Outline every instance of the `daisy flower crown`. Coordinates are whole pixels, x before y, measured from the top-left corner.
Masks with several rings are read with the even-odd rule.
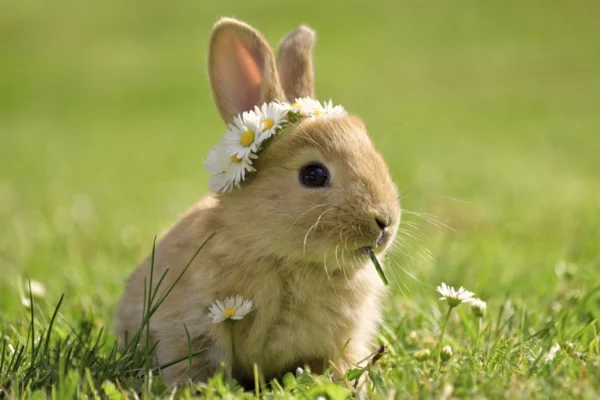
[[[226,192],[240,186],[241,181],[245,180],[247,174],[257,170],[251,165],[258,155],[275,136],[283,134],[288,127],[304,119],[325,118],[335,118],[347,115],[345,109],[340,105],[333,106],[331,101],[322,103],[311,98],[297,98],[292,104],[276,101],[265,103],[261,106],[237,115],[221,138],[221,142],[211,149],[205,162],[205,169],[213,175],[209,181],[209,187],[214,192]]]

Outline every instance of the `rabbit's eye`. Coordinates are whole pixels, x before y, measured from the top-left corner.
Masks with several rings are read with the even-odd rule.
[[[304,186],[312,188],[316,188],[323,187],[327,186],[329,180],[328,177],[328,171],[322,164],[313,163],[303,167],[300,171],[300,181]]]

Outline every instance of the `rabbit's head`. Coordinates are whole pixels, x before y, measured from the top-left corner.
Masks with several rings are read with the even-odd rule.
[[[304,119],[273,139],[254,162],[255,172],[249,173],[239,188],[217,195],[223,210],[222,222],[240,247],[237,251],[245,251],[258,257],[273,257],[311,264],[325,262],[329,269],[364,262],[367,248],[373,248],[379,255],[387,249],[395,237],[401,214],[397,189],[391,178],[388,167],[381,156],[374,148],[364,125],[358,117],[348,115],[339,117]],[[248,25],[233,19],[222,19],[214,27],[210,43],[208,70],[215,102],[224,121],[229,124],[237,114],[273,100],[293,102],[295,98],[314,97],[314,80],[311,52],[315,37],[313,30],[303,26],[296,29],[282,41],[276,60],[270,47],[260,33]]]

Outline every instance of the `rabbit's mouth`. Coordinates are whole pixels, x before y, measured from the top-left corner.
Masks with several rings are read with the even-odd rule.
[[[378,238],[372,244],[360,247],[356,250],[359,254],[369,256],[369,251],[373,250],[377,253],[385,249],[388,243],[393,236],[390,232],[386,230],[386,231],[382,232]]]
[[[371,246],[364,246],[357,249],[357,252],[364,255],[368,255],[369,250],[370,252]]]

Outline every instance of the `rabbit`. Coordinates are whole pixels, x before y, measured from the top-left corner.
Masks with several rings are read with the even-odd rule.
[[[323,373],[333,362],[332,374],[339,376],[372,354],[378,324],[381,319],[381,299],[386,290],[366,251],[371,247],[380,260],[384,257],[396,235],[401,215],[398,192],[384,159],[374,148],[363,122],[355,115],[341,117],[304,119],[283,135],[276,137],[253,164],[256,168],[237,189],[204,197],[164,234],[156,245],[153,267],[154,283],[165,273],[161,288],[171,286],[202,243],[211,237],[150,320],[148,341],[155,347],[154,362],[159,365],[192,356],[161,370],[166,383],[172,386],[182,384],[190,380],[205,381],[231,361],[231,326],[235,331],[234,376],[239,382],[253,382],[255,364],[265,379],[277,378],[300,367],[308,367],[315,373]],[[215,103],[224,122],[229,124],[237,114],[270,101],[291,102],[300,97],[314,98],[314,77],[311,52],[315,39],[315,32],[305,26],[298,27],[281,42],[276,60],[270,46],[259,32],[244,22],[224,17],[214,25],[209,43],[208,74]],[[116,334],[122,342],[139,330],[143,314],[145,282],[149,282],[152,260],[150,254],[128,278],[116,315]],[[234,325],[213,323],[207,313],[214,301],[237,295],[252,300],[254,309]]]

